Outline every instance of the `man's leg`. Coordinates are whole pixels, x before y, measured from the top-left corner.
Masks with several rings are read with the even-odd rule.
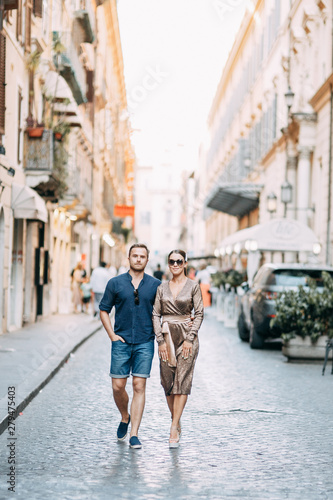
[[[132,364],[133,386],[133,397],[131,407],[131,437],[137,436],[143,413],[145,404],[145,399],[146,381],[150,374],[152,362],[154,354],[154,340],[140,344],[132,345]]]
[[[127,423],[129,418],[128,407],[129,397],[127,393],[126,388],[127,378],[112,378],[112,382],[113,396],[117,407],[120,412],[122,417],[121,421]]]
[[[130,437],[137,436],[143,413],[145,404],[145,396],[146,382],[146,378],[144,378],[133,376],[133,397],[131,405],[131,430]]]

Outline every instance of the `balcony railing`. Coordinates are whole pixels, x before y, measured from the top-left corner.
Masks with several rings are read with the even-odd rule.
[[[25,156],[25,167],[26,171],[37,171],[43,173],[51,173],[53,168],[53,130],[44,129],[41,138],[30,138],[27,133],[25,136],[24,148]]]
[[[78,105],[79,105],[87,101],[86,96],[86,73],[79,56],[79,52],[80,48],[76,46],[70,32],[67,32],[53,32],[53,39],[59,38],[62,44],[66,47],[66,51],[60,54],[59,58],[54,57],[54,61],[62,77],[66,80],[72,91],[74,97]]]
[[[75,11],[75,16],[78,21],[83,29],[85,37],[81,42],[91,43],[94,41],[95,23],[95,18],[91,2],[90,0],[80,1],[80,8]]]

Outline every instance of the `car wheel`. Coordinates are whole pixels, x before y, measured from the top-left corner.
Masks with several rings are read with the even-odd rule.
[[[239,336],[242,341],[249,341],[249,331],[247,327],[246,326],[243,312],[241,309],[238,319],[238,324],[237,322],[238,328],[238,332]]]
[[[254,326],[253,321],[251,321],[250,332],[250,336],[249,343],[251,348],[254,349],[263,349],[264,347],[264,340],[257,331]]]

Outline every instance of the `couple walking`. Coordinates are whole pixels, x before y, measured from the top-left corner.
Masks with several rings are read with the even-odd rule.
[[[156,336],[160,361],[161,383],[164,389],[169,410],[172,418],[169,442],[170,448],[178,448],[181,430],[180,419],[191,390],[193,371],[199,348],[199,344],[197,334],[203,319],[203,304],[199,284],[186,277],[185,271],[187,264],[186,253],[181,250],[173,250],[168,257],[168,265],[173,278],[169,281],[161,284],[159,280],[144,273],[149,257],[149,251],[145,244],[134,244],[129,251],[129,271],[109,280],[99,306],[101,320],[106,331],[112,342],[110,375],[112,379],[113,398],[122,416],[117,432],[117,440],[125,440],[130,422],[131,428],[129,444],[131,448],[142,448],[138,433],[144,409],[146,381],[150,374],[154,351],[154,340]],[[131,373],[133,378],[133,395],[130,412],[128,410],[129,399],[126,389],[126,382]],[[109,314],[115,305],[115,324],[113,330]],[[190,317],[194,309],[194,318]]]

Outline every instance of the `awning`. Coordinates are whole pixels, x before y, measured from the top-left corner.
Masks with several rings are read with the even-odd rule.
[[[69,116],[76,116],[78,113],[78,106],[73,96],[72,91],[64,78],[56,72],[50,70],[46,75],[44,87],[44,91],[46,96],[53,99],[53,109],[54,113],[58,115]]]
[[[229,254],[235,251],[238,253],[241,249],[245,249],[249,251],[276,251],[285,252],[289,251],[300,252],[309,252],[320,253],[320,244],[318,239],[312,229],[296,220],[285,218],[277,218],[263,224],[259,224],[243,230],[238,231],[224,239],[221,244],[219,249]]]
[[[48,214],[46,206],[44,200],[31,188],[25,185],[21,185],[14,183],[12,185],[12,208],[14,212],[14,218],[19,219],[27,219],[38,220],[42,221],[46,223],[48,220]]]
[[[219,184],[213,188],[206,201],[206,206],[215,210],[223,212],[233,216],[241,217],[258,207],[259,201],[259,195],[263,185],[252,184],[248,183],[222,183],[224,184]]]
[[[75,103],[72,92],[69,86],[64,78],[55,71],[50,70],[46,75],[45,79],[44,90],[46,96],[52,98],[58,102],[62,102],[67,99],[69,99],[71,103]]]

